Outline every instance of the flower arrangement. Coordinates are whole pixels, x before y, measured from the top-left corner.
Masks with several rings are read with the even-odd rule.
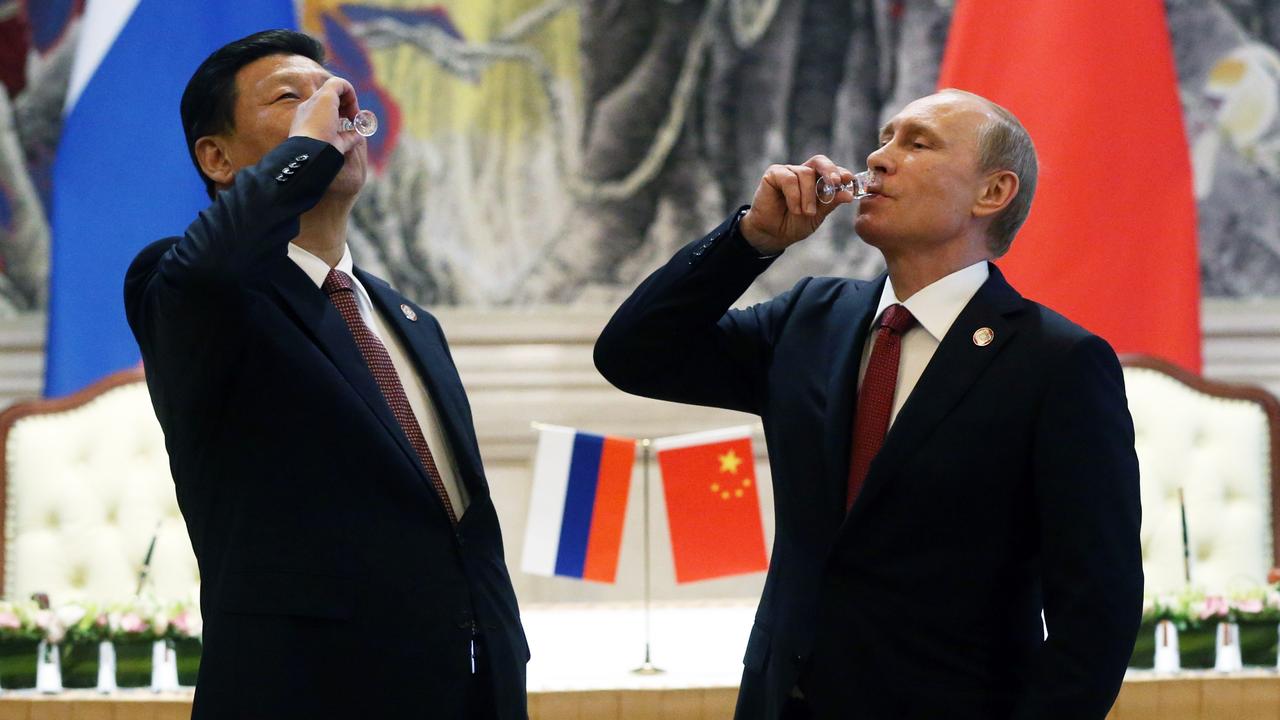
[[[91,688],[97,685],[100,656],[100,643],[110,639],[106,612],[94,604],[78,604],[56,607],[54,614],[61,626],[63,633],[60,656],[63,686],[69,688]],[[52,642],[56,636],[56,632],[47,636]]]
[[[35,618],[38,609],[34,602],[19,603],[0,601],[0,642],[7,641],[31,641],[38,642],[44,637],[44,633],[37,624]]]
[[[1202,598],[1196,606],[1199,622],[1210,623],[1280,622],[1280,594],[1273,591],[1257,590],[1231,596],[1213,595]]]
[[[1235,591],[1230,594],[1209,595],[1194,589],[1175,594],[1144,598],[1142,621],[1144,625],[1153,625],[1161,621],[1171,621],[1180,631],[1213,625],[1219,622],[1241,623],[1252,622],[1280,622],[1280,589],[1269,587]]]
[[[151,681],[152,643],[162,637],[163,629],[157,634],[158,603],[149,598],[140,598],[132,601],[111,606],[106,612],[108,637],[113,643],[116,656],[116,675],[118,687],[124,688],[149,686]]]
[[[1143,626],[1153,626],[1163,621],[1172,622],[1181,632],[1196,622],[1193,607],[1198,600],[1198,594],[1190,592],[1144,598],[1142,621]]]
[[[141,598],[129,602],[106,605],[77,602],[51,607],[35,601],[0,601],[0,685],[6,689],[34,687],[38,648],[43,641],[46,648],[59,647],[64,687],[96,687],[101,643],[111,641],[115,657],[117,681],[120,687],[145,687],[151,683],[152,645],[161,640],[177,653],[180,680],[184,684],[194,684],[199,664],[203,624],[198,607],[194,602],[160,603],[152,598]]]
[[[40,608],[33,602],[0,602],[0,685],[7,689],[30,688],[35,686],[37,658],[37,648],[46,635],[46,630],[40,626],[39,619],[48,624],[52,619],[48,616],[40,616]]]
[[[1273,571],[1269,586],[1239,589],[1227,593],[1209,594],[1197,589],[1144,599],[1142,624],[1131,664],[1135,667],[1148,667],[1154,647],[1153,630],[1160,621],[1170,621],[1177,629],[1182,668],[1212,668],[1215,663],[1215,635],[1219,623],[1232,623],[1238,626],[1242,656],[1246,665],[1276,666],[1277,628],[1280,623],[1280,588],[1275,581],[1280,579],[1280,571]]]
[[[152,619],[153,629],[157,639],[175,640],[175,641],[199,638],[203,631],[202,620],[197,606],[186,603],[174,603],[157,611]]]

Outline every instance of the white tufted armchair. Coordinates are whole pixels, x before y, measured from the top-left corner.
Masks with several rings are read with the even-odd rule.
[[[3,529],[4,551],[0,561],[4,597],[22,600],[34,592],[46,592],[55,603],[77,600],[112,602],[126,600],[134,596],[142,564],[153,535],[157,537],[147,589],[161,600],[195,600],[199,579],[197,566],[176,501],[162,432],[153,412],[141,369],[117,373],[68,398],[17,403],[0,415],[0,525]]]
[[[1191,583],[1210,593],[1265,584],[1268,570],[1277,564],[1277,482],[1280,478],[1280,401],[1261,388],[1209,381],[1155,358],[1143,356],[1122,357],[1130,409],[1134,419],[1141,476],[1142,525],[1141,534],[1147,593],[1157,594],[1179,590],[1185,586],[1181,514],[1178,491],[1184,491],[1189,539]]]

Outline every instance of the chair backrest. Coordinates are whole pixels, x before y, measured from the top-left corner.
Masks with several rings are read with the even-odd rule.
[[[151,406],[142,370],[119,372],[67,398],[16,403],[0,415],[0,523],[5,544],[0,566],[4,597],[23,600],[35,592],[46,592],[55,603],[71,601],[118,602],[134,597],[142,565],[153,537],[156,541],[149,574],[148,592],[163,601],[195,600],[199,580],[198,569],[177,504],[162,432]]]
[[[1141,534],[1147,593],[1152,594],[1175,592],[1186,586],[1180,489],[1184,498],[1192,585],[1212,594],[1265,584],[1268,570],[1276,565],[1276,552],[1280,545],[1275,522],[1278,512],[1280,469],[1280,401],[1262,388],[1207,380],[1160,360],[1145,356],[1122,357],[1130,409],[1134,420],[1140,469],[1143,518]]]

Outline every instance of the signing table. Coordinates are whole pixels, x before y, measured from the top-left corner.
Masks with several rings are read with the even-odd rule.
[[[523,618],[533,655],[528,671],[530,716],[534,720],[724,720],[732,717],[743,652],[755,607],[754,603],[708,603],[655,607],[650,618],[653,662],[667,672],[657,675],[637,675],[629,672],[643,661],[645,616],[639,605],[526,607]],[[1248,670],[1227,675],[1207,671],[1160,675],[1145,671],[1131,672],[1109,720],[1280,720],[1280,675],[1270,670]],[[157,695],[144,690],[102,695],[87,690],[42,697],[28,690],[0,694],[0,720],[186,720],[190,716],[191,691]]]

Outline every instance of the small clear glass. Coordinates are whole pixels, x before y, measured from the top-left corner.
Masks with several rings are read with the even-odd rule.
[[[872,186],[878,183],[878,175],[873,169],[854,174],[852,181],[843,183],[835,187],[824,177],[820,177],[817,182],[816,187],[819,202],[829,204],[833,202],[836,195],[842,190],[852,192],[854,199],[861,199],[873,194]]]
[[[378,128],[378,120],[375,114],[366,108],[356,113],[354,119],[340,118],[341,122],[340,130],[344,132],[350,131],[354,131],[364,137],[369,137],[375,134]]]

